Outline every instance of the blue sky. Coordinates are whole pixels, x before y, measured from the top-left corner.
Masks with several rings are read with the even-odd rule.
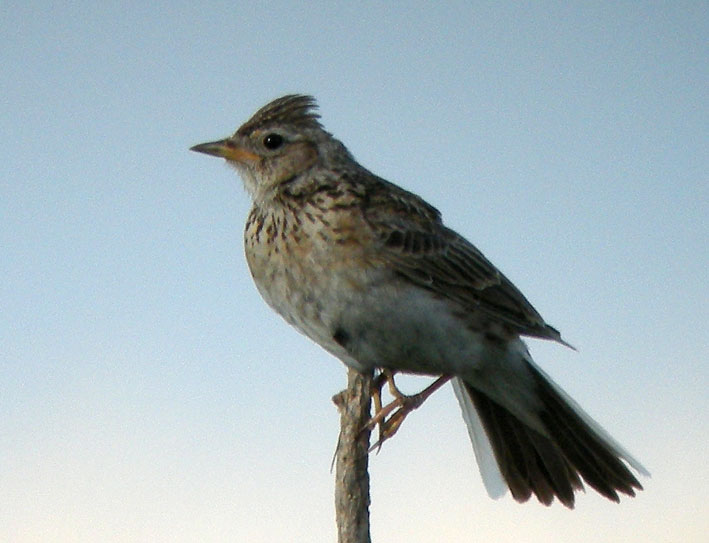
[[[482,249],[580,352],[531,340],[534,359],[654,473],[643,493],[616,506],[590,493],[580,497],[575,511],[487,498],[458,409],[449,387],[435,395],[372,460],[372,530],[375,541],[703,541],[709,529],[708,333],[707,243],[709,206],[707,115],[709,9],[705,2],[597,4],[575,2],[408,4],[406,8],[382,2],[293,4],[275,1],[246,3],[73,3],[69,6],[9,2],[0,6],[0,132],[0,308],[0,541],[335,541],[330,467],[339,421],[329,398],[345,384],[344,366],[281,322],[258,297],[243,259],[242,228],[250,204],[237,176],[217,161],[187,151],[193,144],[227,135],[270,99],[294,91],[317,96],[324,123],[370,170],[423,196],[442,211],[446,222]],[[424,382],[404,382],[413,391]]]

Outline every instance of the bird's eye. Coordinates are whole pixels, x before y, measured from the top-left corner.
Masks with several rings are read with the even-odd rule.
[[[284,141],[283,137],[274,133],[266,135],[263,141],[263,146],[270,150],[274,150],[278,148],[282,145]]]

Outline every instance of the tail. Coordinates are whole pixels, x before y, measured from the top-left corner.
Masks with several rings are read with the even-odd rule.
[[[642,486],[623,461],[643,475],[649,476],[647,470],[625,450],[578,406],[574,401],[530,360],[524,360],[531,377],[538,406],[527,418],[535,423],[524,422],[479,389],[460,378],[454,378],[453,384],[472,442],[482,477],[489,495],[494,498],[502,497],[508,488],[517,502],[526,502],[533,493],[542,504],[550,505],[555,497],[567,507],[574,508],[574,493],[584,488],[582,480],[608,499],[619,502],[619,492],[633,497],[636,490],[642,490]]]

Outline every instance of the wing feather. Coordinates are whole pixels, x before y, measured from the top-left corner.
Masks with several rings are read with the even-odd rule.
[[[453,300],[473,311],[480,311],[505,324],[513,331],[519,334],[555,340],[566,345],[557,330],[546,324],[541,316],[524,296],[478,249],[454,231],[444,226],[437,211],[415,195],[399,189],[403,193],[391,198],[383,198],[380,191],[378,197],[369,199],[366,216],[380,243],[377,254],[401,276],[416,284]]]

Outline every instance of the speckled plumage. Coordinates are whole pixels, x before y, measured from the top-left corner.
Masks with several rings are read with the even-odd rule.
[[[197,146],[192,149],[225,158],[239,171],[254,202],[245,227],[245,251],[251,273],[262,297],[287,321],[351,367],[362,369],[378,368],[434,375],[451,375],[474,444],[486,487],[496,497],[508,486],[516,500],[525,501],[533,494],[546,505],[556,497],[571,508],[582,479],[608,498],[618,502],[618,492],[633,495],[641,486],[622,460],[641,472],[645,470],[567,397],[533,362],[520,336],[544,338],[564,343],[558,331],[547,324],[518,289],[469,242],[442,224],[440,213],[419,197],[374,175],[356,162],[344,146],[321,127],[312,96],[287,95],[263,107],[230,138]]]

